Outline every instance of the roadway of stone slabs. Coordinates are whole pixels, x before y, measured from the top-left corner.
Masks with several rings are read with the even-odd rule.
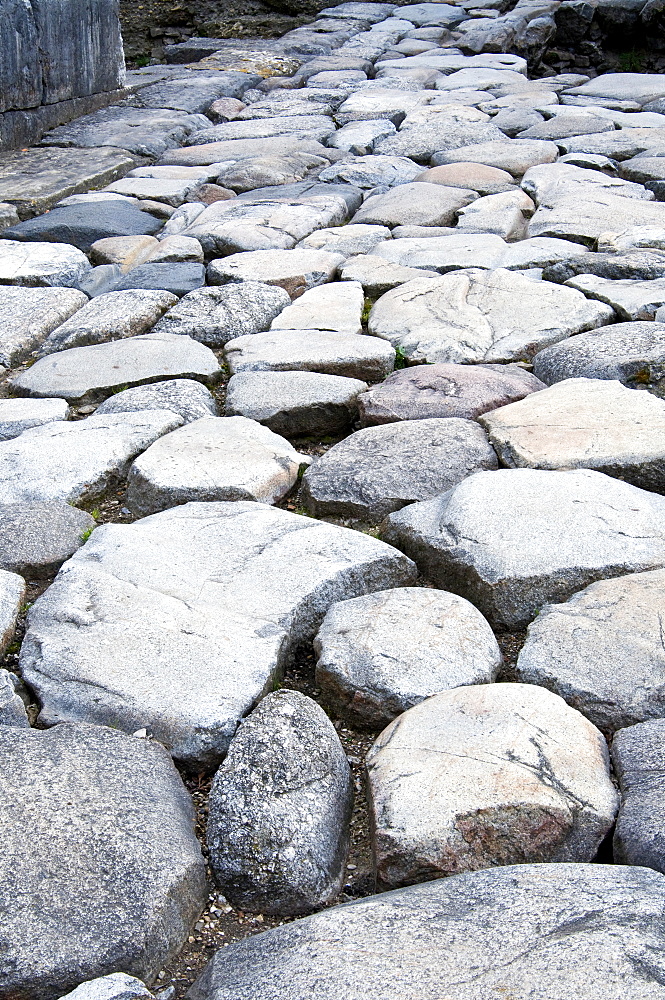
[[[354,927],[395,951],[444,907],[446,935],[469,941],[468,911],[491,891],[502,903],[477,924],[501,936],[509,913],[526,959],[490,946],[477,978],[478,948],[440,960],[441,936],[420,938],[436,978],[402,963],[390,990],[436,997],[463,983],[465,999],[518,984],[594,999],[605,994],[607,967],[617,968],[624,996],[665,997],[648,910],[662,890],[659,731],[664,715],[661,623],[665,590],[665,207],[665,83],[640,73],[528,79],[527,64],[547,41],[552,11],[525,4],[501,14],[496,5],[346,3],[276,41],[193,40],[169,52],[171,63],[130,73],[131,100],[54,129],[38,147],[2,155],[0,182],[0,649],[11,648],[28,583],[51,583],[29,612],[18,668],[0,672],[0,725],[13,766],[3,796],[2,831],[18,861],[0,896],[12,910],[9,989],[30,997],[145,997],[157,972],[181,946],[204,902],[200,851],[192,837],[188,799],[160,744],[187,767],[215,770],[207,832],[215,880],[233,906],[278,915],[302,915],[335,900],[344,881],[352,794],[348,765],[336,732],[311,698],[274,690],[295,647],[314,640],[321,703],[337,718],[378,735],[367,761],[375,868],[386,905],[331,909],[330,926],[306,921],[270,933],[270,988],[279,996],[308,997],[307,975],[332,999],[338,988],[337,960],[317,942]],[[562,963],[534,931],[554,899],[583,922],[601,898],[607,955],[580,938],[575,961]],[[266,987],[260,938],[214,961],[190,996],[211,1000]],[[526,628],[529,634],[507,684],[493,629]],[[628,867],[622,882],[589,864],[617,817],[615,857]],[[129,523],[101,526],[85,511],[120,489]],[[75,903],[94,883],[99,934]],[[57,851],[21,802],[27,784],[44,830],[58,828]],[[383,996],[384,961],[378,959],[362,991]],[[36,891],[48,895],[49,928],[30,909]],[[100,793],[109,752],[114,758],[113,795]],[[482,869],[515,864],[523,880]],[[152,796],[133,805],[137,777]],[[514,982],[496,979],[506,962],[515,965]],[[452,881],[401,889],[445,874]]]

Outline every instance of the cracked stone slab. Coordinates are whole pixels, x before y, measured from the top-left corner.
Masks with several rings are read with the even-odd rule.
[[[69,412],[69,408],[64,400],[58,399],[49,399],[33,400],[22,398],[0,399],[0,442],[17,437],[29,428],[57,421],[65,420]]]
[[[188,146],[206,144],[216,142],[259,139],[287,136],[299,136],[322,143],[335,132],[335,124],[328,115],[289,116],[277,114],[269,119],[256,119],[248,121],[236,120],[212,126],[207,122],[207,127],[203,126],[192,134],[186,142]]]
[[[242,416],[215,417],[209,416],[186,424],[156,441],[134,461],[128,474],[127,505],[136,516],[143,516],[188,502],[254,500],[269,504],[276,503],[295,485],[300,468],[310,462],[310,458],[297,452],[286,440],[257,422]]]
[[[27,429],[19,437],[0,443],[0,504],[13,504],[28,501],[48,501],[57,500],[74,502],[82,498],[100,496],[124,478],[133,459],[159,437],[178,427],[182,421],[178,414],[165,410],[152,410],[139,413],[127,413],[92,416],[83,421],[58,421]]]
[[[245,281],[240,283],[232,283],[218,287],[208,287],[195,290],[183,297],[156,325],[155,332],[188,336],[211,347],[220,347],[236,337],[256,333],[269,327],[271,322],[292,302],[284,288],[255,281]]]
[[[641,185],[615,176],[609,176],[597,170],[583,168],[567,163],[558,162],[539,165],[531,168],[525,173],[520,186],[536,203],[539,207],[554,208],[559,200],[576,197],[592,201],[603,192],[622,197],[646,201],[653,201],[652,194]]]
[[[440,879],[337,906],[220,949],[189,992],[187,1000],[234,1000],[242,990],[246,1000],[259,1000],[269,994],[295,1000],[310,1000],[312,980],[316,980],[319,1000],[385,1000],[387,979],[396,996],[438,1000],[447,995],[464,1000],[486,1000],[491,994],[527,992],[553,1000],[604,1000],[609,990],[626,1000],[661,1000],[663,976],[661,912],[665,896],[665,882],[660,874],[643,868],[563,863],[499,867]]]
[[[50,146],[96,148],[101,145],[120,148],[141,156],[158,157],[168,150],[181,145],[187,137],[207,126],[209,122],[204,115],[190,114],[175,110],[116,106],[102,109],[56,128],[46,134],[43,143]]]
[[[381,729],[402,713],[430,696],[454,687],[493,682],[502,663],[502,656],[489,624],[470,603],[456,595],[425,588],[399,588],[337,603],[330,608],[315,639],[314,648],[317,656],[316,681],[325,703],[339,716],[362,728]]]
[[[37,286],[55,286],[68,287],[77,286],[81,280],[91,269],[91,265],[83,252],[76,247],[43,242],[29,243],[6,239],[0,243],[0,285]]]
[[[195,378],[205,382],[215,382],[221,373],[218,361],[210,349],[188,337],[167,333],[151,333],[108,343],[69,349],[41,359],[26,371],[11,380],[11,386],[18,394],[35,397],[61,397],[67,399],[80,399],[86,396],[108,395],[115,389],[175,376]]]
[[[340,254],[347,258],[352,256],[371,252],[376,245],[392,238],[389,227],[377,225],[349,224],[343,226],[319,230],[315,231],[298,244],[298,248],[305,249],[318,249]]]
[[[145,727],[179,759],[205,766],[217,764],[226,751],[240,719],[269,691],[280,676],[291,648],[315,633],[330,603],[369,592],[412,583],[416,576],[413,563],[391,547],[365,535],[255,502],[189,503],[126,525],[102,525],[62,569],[54,583],[30,610],[30,619],[22,650],[22,672],[42,702],[41,720],[49,725],[63,719],[113,723],[129,733]]]
[[[619,801],[609,774],[609,756],[603,735],[583,716],[550,691],[531,685],[505,683],[465,686],[437,694],[402,714],[379,736],[367,755],[368,793],[372,826],[375,867],[380,886],[393,888],[425,878],[438,877],[502,865],[592,860],[613,822]]]
[[[281,154],[277,153],[240,159],[223,169],[217,176],[216,183],[237,193],[241,193],[267,186],[298,182],[304,179],[311,171],[328,165],[328,159],[310,153],[293,151]]]
[[[416,268],[429,269],[442,273],[471,267],[492,270],[500,268],[515,270],[533,267],[542,267],[560,262],[574,260],[588,253],[587,248],[563,239],[540,237],[526,239],[510,244],[496,234],[465,233],[452,229],[443,235],[425,237],[421,229],[418,236],[400,235],[404,231],[396,228],[394,238],[373,248],[373,254],[400,265]]]
[[[307,330],[271,330],[263,333],[237,338],[227,345],[225,352],[227,362],[232,373],[267,371],[309,371],[358,379],[368,382],[382,381],[393,369],[396,351],[387,342],[375,337],[331,331]]]
[[[21,576],[3,568],[0,572],[0,654],[3,654],[13,639],[17,619],[26,595],[26,589],[25,582]]]
[[[665,719],[654,719],[625,728],[616,734],[611,747],[612,760],[619,783],[622,799],[613,841],[614,856],[619,864],[651,868],[661,872],[665,866],[665,857],[663,853],[663,831],[665,824],[663,805],[663,776],[664,765],[662,748],[665,731]]]
[[[485,435],[475,422],[454,418],[442,419],[433,418],[394,423],[361,429],[334,446],[314,461],[303,477],[301,492],[304,505],[315,517],[330,516],[359,519],[376,524],[389,514],[409,504],[434,497],[480,469],[497,469],[496,456]]]
[[[565,285],[581,290],[587,297],[609,304],[621,319],[634,321],[654,319],[657,310],[665,304],[665,278],[646,280],[612,280],[594,275],[583,274],[566,280]]]
[[[665,597],[665,570],[656,570],[596,582],[571,597],[565,604],[547,604],[530,626],[515,669],[518,681],[538,685],[556,693],[606,733],[665,715],[665,653],[662,640],[662,608]],[[622,663],[619,672],[613,665]]]
[[[62,501],[23,500],[16,503],[0,503],[0,568],[26,577],[31,580],[48,576],[52,573],[83,544],[86,535],[96,528],[96,522],[90,514]]]
[[[217,405],[211,392],[199,382],[191,379],[179,378],[135,387],[116,393],[108,397],[95,411],[97,415],[158,409],[171,411],[180,416],[185,423],[209,416],[217,416]]]
[[[10,878],[3,881],[1,902],[8,939],[2,964],[4,989],[31,1000],[54,1000],[82,982],[122,967],[150,982],[180,949],[208,898],[204,862],[195,836],[193,804],[170,758],[162,746],[98,726],[64,724],[49,732],[0,726],[3,768],[0,825]],[[43,904],[34,906],[36,895]]]
[[[10,367],[19,363],[41,347],[51,333],[88,303],[88,297],[82,292],[72,288],[50,287],[9,287],[0,285],[0,364]],[[0,243],[0,255],[3,248]]]
[[[357,281],[361,283],[366,296],[372,299],[377,298],[393,288],[410,280],[423,277],[437,277],[436,271],[430,271],[423,268],[407,267],[384,259],[374,254],[362,254],[349,258],[339,269],[339,278],[344,281]]]
[[[593,196],[588,195],[582,200],[578,193],[557,199],[553,207],[540,206],[529,222],[528,234],[531,238],[543,236],[567,239],[592,247],[599,237],[610,229],[617,231],[634,226],[665,226],[665,203],[623,197],[602,189],[593,190]]]
[[[337,331],[341,333],[362,334],[362,314],[364,306],[364,293],[361,283],[347,281],[328,283],[306,291],[292,303],[287,305],[272,322],[271,329],[313,329]]]
[[[373,305],[368,322],[369,332],[388,341],[413,361],[441,363],[500,362],[525,360],[543,348],[576,333],[606,324],[615,316],[611,307],[585,298],[580,292],[544,281],[535,282],[523,275],[503,269],[489,271],[476,268],[451,272],[443,277],[415,279],[388,292]]]
[[[224,258],[212,261],[208,268],[208,279],[212,285],[236,281],[261,281],[270,285],[279,285],[287,291],[293,300],[308,289],[332,280],[339,265],[345,260],[342,255],[321,250],[259,250],[252,252],[232,254]]]
[[[72,348],[88,346],[135,336],[148,332],[166,311],[178,302],[177,296],[167,291],[137,289],[111,292],[98,296],[86,303],[71,317],[51,332],[40,347],[39,355],[43,356]]]
[[[381,536],[416,560],[422,573],[438,585],[470,599],[491,622],[513,626],[530,623],[545,603],[566,601],[571,595],[594,581],[665,566],[665,498],[591,470],[555,471],[524,469],[478,472],[438,498],[408,507],[388,517]]]
[[[568,469],[579,468],[594,469],[646,489],[661,493],[665,492],[665,402],[648,392],[636,392],[613,380],[577,378],[558,382],[540,392],[480,416],[478,421],[485,428],[502,464],[510,468]]]

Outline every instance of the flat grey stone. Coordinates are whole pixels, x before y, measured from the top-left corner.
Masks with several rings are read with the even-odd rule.
[[[584,97],[595,97],[636,101],[640,106],[665,96],[665,85],[661,76],[657,74],[627,73],[605,73],[577,87],[571,88],[567,93]]]
[[[665,278],[646,280],[611,280],[594,275],[582,274],[566,280],[565,285],[581,290],[587,297],[609,304],[621,319],[634,321],[654,319],[657,310],[665,304]],[[662,262],[665,266],[665,257]]]
[[[581,199],[579,193],[558,199],[553,207],[540,206],[529,223],[528,236],[547,236],[569,239],[591,246],[610,227],[615,230],[625,229],[634,225],[665,227],[665,205],[659,202],[626,198],[601,189],[593,192],[593,197]]]
[[[23,500],[17,503],[0,503],[0,568],[26,577],[31,580],[48,576],[53,572],[83,544],[86,536],[96,527],[96,523],[90,514],[62,501],[54,500]]]
[[[222,758],[238,723],[279,678],[292,646],[314,635],[328,607],[337,600],[413,582],[416,568],[394,549],[366,536],[258,503],[242,502],[186,504],[127,525],[106,525],[97,529],[83,548],[62,569],[55,582],[31,608],[27,635],[22,648],[22,674],[41,699],[41,719],[49,725],[63,719],[113,720],[113,725],[130,733],[146,726],[177,758],[201,766],[215,765]],[[81,615],[90,625],[80,628]]]
[[[510,140],[503,136],[501,140],[468,144],[459,148],[452,148],[434,155],[431,162],[433,166],[463,162],[473,162],[501,169],[516,177],[521,177],[529,168],[538,164],[554,162],[560,153],[555,143],[542,140],[514,139]]]
[[[427,96],[420,92],[414,92],[391,88],[387,86],[374,90],[359,90],[349,95],[345,101],[335,112],[335,120],[340,127],[354,122],[387,119],[397,128],[410,110],[427,102]]]
[[[49,732],[0,726],[0,743],[5,767],[0,824],[11,878],[3,882],[2,906],[8,941],[3,963],[4,987],[29,1000],[53,1000],[86,980],[103,975],[120,966],[150,980],[179,950],[207,899],[204,862],[194,832],[194,812],[190,798],[166,751],[160,745],[97,726],[64,724]],[[43,905],[34,907],[36,893]]]
[[[186,145],[198,145],[217,142],[290,136],[299,136],[320,142],[324,141],[335,132],[335,124],[328,115],[289,116],[276,114],[273,118],[246,121],[236,120],[212,126],[200,128],[187,140]]]
[[[113,973],[106,976],[87,981],[65,996],[62,1000],[133,1000],[133,998],[148,998],[148,1000],[154,1000],[154,996],[140,980],[122,973]]]
[[[162,221],[126,202],[115,201],[82,203],[55,208],[43,215],[19,223],[0,232],[0,236],[13,241],[66,243],[86,252],[100,239],[117,236],[140,235],[154,235],[162,226]]]
[[[166,151],[181,144],[189,136],[205,127],[208,121],[203,115],[189,114],[175,110],[116,106],[102,109],[54,129],[45,136],[45,144],[59,146],[90,147],[95,148],[101,145],[120,148],[142,156],[159,157]]]
[[[162,156],[160,162],[165,165],[196,166],[254,157],[296,152],[311,154],[325,158],[329,162],[333,161],[338,154],[314,139],[308,138],[301,133],[264,138],[254,138],[217,141],[171,150]]]
[[[190,991],[187,1000],[233,1000],[242,989],[246,1000],[259,1000],[267,994],[297,1000],[311,998],[311,982],[316,980],[319,1000],[384,1000],[387,986],[398,995],[436,1000],[448,994],[464,1000],[486,1000],[492,993],[530,991],[534,997],[547,996],[549,1000],[604,1000],[609,989],[626,1000],[660,1000],[662,989],[657,980],[663,976],[661,914],[665,892],[662,876],[641,868],[584,864],[522,864],[463,874],[373,896],[296,921],[220,949]]]
[[[348,430],[357,415],[359,394],[368,388],[366,383],[358,379],[305,371],[273,371],[269,372],[249,372],[233,375],[227,386],[226,403],[226,415],[239,414],[260,422],[276,433],[290,437],[300,435],[313,436],[335,434]]]
[[[535,210],[535,205],[522,190],[515,190],[482,197],[462,209],[459,214],[457,229],[460,231],[497,234],[508,241],[519,241],[525,237],[528,222]]]
[[[186,335],[211,347],[219,347],[238,336],[256,333],[269,327],[270,323],[291,301],[287,292],[283,288],[252,281],[198,289],[185,296],[160,320],[155,328],[156,333]]]
[[[238,160],[225,168],[217,175],[216,182],[222,186],[238,193],[249,191],[266,186],[297,182],[304,179],[310,172],[318,168],[325,167],[328,163],[328,159],[306,152],[289,152],[281,154],[277,153]]]
[[[378,338],[330,331],[310,330],[289,331],[280,329],[234,339],[226,347],[225,354],[231,373],[267,371],[308,371],[341,376],[372,382],[380,381],[393,370],[395,355],[394,348]]]
[[[43,356],[72,348],[98,344],[143,334],[150,330],[163,314],[179,300],[169,291],[143,290],[112,291],[99,296],[86,303],[69,319],[52,331],[41,346],[38,355]]]
[[[348,161],[343,160],[322,170],[319,175],[319,181],[336,183],[345,182],[362,189],[371,189],[379,185],[391,187],[414,181],[421,173],[421,167],[409,158],[383,155],[367,155],[356,157]]]
[[[388,136],[394,135],[396,131],[395,127],[389,120],[381,119],[353,122],[345,125],[328,138],[328,144],[334,149],[359,156],[371,155],[380,142]]]
[[[665,380],[665,324],[657,322],[616,323],[590,331],[545,349],[534,356],[534,374],[548,385],[566,379],[579,377],[617,380],[633,388],[665,389],[661,383]]]
[[[436,277],[436,272],[418,268],[407,267],[397,263],[393,263],[374,254],[363,254],[349,258],[339,269],[340,280],[358,282],[362,285],[367,297],[375,299],[396,286],[419,277]]]
[[[442,273],[463,268],[480,267],[492,270],[502,267],[511,270],[545,266],[556,262],[573,260],[587,254],[587,249],[568,240],[543,237],[521,240],[511,245],[495,234],[476,234],[450,230],[443,236],[425,236],[420,229],[418,236],[410,237],[401,235],[408,227],[401,227],[394,231],[394,239],[375,246],[373,254],[395,263],[416,268],[430,269]]]
[[[298,245],[298,249],[319,249],[328,252],[337,253],[347,258],[359,254],[371,253],[375,246],[391,238],[391,231],[387,226],[371,224],[350,224],[342,226],[317,230],[301,241]]]
[[[452,116],[446,117],[440,115],[443,120],[402,127],[396,135],[391,135],[380,141],[375,148],[377,152],[392,155],[405,156],[424,164],[436,161],[448,151],[471,147],[481,144],[495,144],[506,139],[500,129],[488,122],[459,120]]]
[[[131,269],[127,274],[117,277],[108,290],[116,291],[137,289],[150,290],[161,290],[169,292],[177,296],[182,296],[198,288],[202,287],[205,283],[205,266],[201,263],[192,261],[169,263],[154,263],[150,261]]]
[[[310,459],[298,453],[286,440],[255,421],[242,416],[218,417],[209,416],[190,422],[156,441],[134,461],[128,473],[127,506],[137,516],[142,516],[192,501],[225,501],[254,500],[271,504],[282,498],[296,483],[300,467],[309,463]]]
[[[207,835],[212,871],[226,898],[243,910],[289,916],[309,912],[333,900],[343,885],[350,838],[349,824],[353,800],[353,785],[349,765],[334,727],[318,704],[297,691],[283,690],[269,694],[241,725],[211,787]]]
[[[397,718],[376,740],[367,757],[374,860],[380,886],[395,887],[424,879],[513,863],[592,861],[617,812],[618,796],[609,776],[609,756],[603,735],[583,716],[550,691],[531,685],[505,683],[465,686],[434,695]]]
[[[102,239],[93,244],[90,250],[90,257],[94,264],[100,265],[111,264],[119,264],[123,273],[147,260],[151,256],[152,252],[159,249],[160,243],[155,237],[147,235],[145,236],[121,236]]]
[[[661,180],[665,179],[665,164],[661,156],[656,156],[638,155],[634,159],[624,160],[620,165],[619,169],[621,177],[625,178],[626,180],[643,184],[655,180]]]
[[[614,131],[614,125],[612,121],[597,115],[586,113],[575,113],[572,109],[570,114],[556,115],[547,121],[542,121],[526,124],[524,129],[519,131],[519,138],[526,139],[538,139],[555,141],[571,137],[596,134]]]
[[[656,570],[596,582],[574,595],[564,604],[546,605],[531,625],[515,669],[517,679],[523,682],[540,685],[558,694],[606,733],[665,715],[663,692],[665,673],[665,655],[661,639],[662,602],[665,591],[665,570]],[[622,670],[618,671],[612,665],[620,661]]]
[[[481,414],[506,405],[543,388],[544,384],[529,372],[516,365],[482,365],[437,364],[416,366],[394,372],[383,382],[363,392],[358,398],[361,427],[404,420],[450,417],[474,420]]]
[[[663,849],[664,824],[662,788],[663,760],[662,748],[665,725],[663,719],[653,719],[624,729],[615,735],[611,749],[612,759],[619,783],[622,799],[613,841],[614,855],[618,863],[624,865],[637,865],[662,871],[665,864]]]
[[[502,656],[489,624],[469,602],[455,595],[425,588],[402,588],[372,594],[335,604],[329,610],[315,639],[316,681],[325,702],[334,712],[356,726],[381,729],[403,712],[434,694],[459,686],[494,681],[502,662]]]
[[[165,333],[152,333],[103,344],[69,349],[39,360],[29,369],[11,380],[12,387],[20,394],[36,397],[60,397],[68,399],[78,399],[88,395],[108,394],[115,389],[171,376],[193,377],[205,382],[214,382],[220,374],[219,364],[211,350],[188,337]]]
[[[441,277],[416,279],[386,293],[372,308],[368,322],[369,332],[387,340],[413,361],[454,363],[519,361],[528,358],[542,348],[576,333],[602,325],[614,318],[611,307],[586,299],[581,293],[547,282],[534,282],[523,275],[503,269],[489,271],[476,268],[452,272]]]
[[[397,186],[382,194],[369,197],[353,218],[353,223],[366,223],[392,226],[401,225],[447,226],[454,223],[460,210],[477,198],[476,192],[437,185],[426,185],[414,182]]]
[[[229,94],[229,82],[225,75],[216,73],[215,75],[193,75],[189,77],[181,76],[175,80],[164,80],[140,89],[137,96],[142,107],[162,109],[169,108],[194,114],[206,112],[214,101]],[[244,74],[238,74],[242,80]]]
[[[73,502],[85,497],[93,497],[101,495],[124,478],[133,458],[159,437],[180,425],[181,417],[168,410],[152,410],[143,412],[92,416],[83,421],[59,421],[27,429],[17,438],[0,443],[0,504],[58,500]]]
[[[212,261],[208,269],[208,279],[211,284],[222,284],[232,281],[261,281],[270,285],[279,285],[287,291],[293,300],[306,290],[331,280],[335,274],[338,266],[344,260],[343,256],[325,251],[296,249],[287,251],[281,250],[258,250],[253,252],[233,254],[227,257]]]
[[[364,293],[361,283],[346,281],[329,283],[306,291],[292,303],[287,305],[279,315],[272,321],[271,329],[311,329],[330,330],[351,334],[362,334],[362,314],[364,306]]]
[[[13,638],[16,623],[25,595],[25,582],[19,574],[1,569],[0,574],[0,654],[3,654]]]
[[[644,249],[640,248],[606,253],[593,253],[583,257],[571,258],[547,265],[544,270],[544,278],[559,283],[564,283],[570,278],[590,276],[597,276],[612,283],[627,281],[627,286],[665,278],[665,251],[658,249]],[[635,307],[635,302],[631,303],[624,291],[623,298],[629,308]],[[649,227],[634,227],[641,229]]]
[[[159,246],[152,251],[148,259],[148,263],[170,263],[189,262],[202,263],[204,259],[203,249],[198,241],[187,236],[171,235],[160,240]]]
[[[40,288],[10,287],[0,286],[0,364],[10,367],[19,363],[40,347],[50,334],[65,321],[87,304],[87,296],[82,292],[71,288],[49,287]]]
[[[191,379],[179,378],[131,388],[111,395],[95,411],[97,415],[127,412],[136,412],[155,409],[168,410],[177,414],[186,423],[208,416],[217,416],[217,406],[214,398],[208,389],[199,382]]]
[[[83,252],[71,246],[48,243],[26,243],[13,240],[4,240],[0,245],[0,285],[75,287],[91,268],[89,261]]]
[[[302,479],[302,497],[306,508],[315,516],[353,517],[376,524],[390,513],[417,501],[432,498],[455,485],[474,472],[497,467],[496,456],[484,433],[475,423],[454,418],[444,420],[432,419],[409,421],[362,429],[335,445],[313,463]]]
[[[69,409],[65,401],[60,399],[52,399],[32,400],[22,399],[0,399],[0,441],[16,438],[28,428],[66,419]]]
[[[18,692],[21,681],[16,674],[11,673],[4,669],[0,669],[0,725],[24,729],[31,728],[25,705]]]
[[[513,626],[530,622],[545,603],[561,602],[596,580],[665,566],[665,531],[662,520],[665,498],[590,470],[556,471],[509,469],[474,474],[439,498],[410,507],[389,516],[381,536],[414,557],[424,575],[443,588],[460,594],[473,602],[490,621]]]
[[[529,169],[522,180],[521,186],[540,207],[553,208],[561,201],[576,197],[585,200],[594,200],[605,193],[627,198],[653,202],[651,195],[641,184],[636,184],[619,177],[607,175],[597,170],[586,169],[567,163],[558,162],[538,165]]]
[[[188,195],[203,184],[202,180],[133,177],[126,177],[109,185],[105,190],[143,200],[162,202],[175,208],[179,206],[186,201]]]

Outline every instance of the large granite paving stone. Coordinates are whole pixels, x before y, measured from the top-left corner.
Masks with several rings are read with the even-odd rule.
[[[17,437],[27,429],[56,421],[61,421],[67,418],[69,411],[66,401],[59,399],[46,399],[9,398],[0,400],[0,441],[8,440]]]
[[[226,359],[232,373],[271,371],[309,371],[358,379],[368,382],[380,382],[394,369],[395,351],[391,345],[377,337],[318,330],[278,330],[235,338],[225,348]]]
[[[290,304],[290,297],[283,288],[253,281],[232,283],[219,287],[210,287],[198,289],[189,293],[156,324],[155,332],[190,336],[195,340],[213,347],[222,346],[235,337],[256,333],[269,327],[270,323]]]
[[[25,582],[20,575],[3,567],[0,571],[0,655],[4,653],[13,638],[17,619],[25,598],[26,589]]]
[[[76,287],[91,269],[90,262],[83,252],[72,246],[54,244],[46,242],[28,243],[12,240],[6,240],[0,244],[0,285]]]
[[[565,285],[581,290],[587,297],[609,304],[621,319],[634,321],[654,319],[657,310],[665,304],[665,278],[655,278],[643,281],[626,279],[612,280],[595,275],[582,274],[566,280]]]
[[[185,423],[209,416],[217,416],[217,405],[211,392],[199,382],[192,379],[178,378],[133,387],[113,394],[96,408],[97,415],[158,409],[171,411],[179,415]]]
[[[102,146],[117,147],[142,156],[153,157],[161,156],[166,150],[179,146],[189,136],[207,126],[208,122],[205,116],[168,109],[161,109],[115,106],[105,108],[54,129],[47,134],[43,141],[44,145],[86,148]]]
[[[287,305],[272,322],[271,329],[316,329],[337,331],[341,333],[362,334],[362,314],[364,306],[364,293],[362,285],[358,282],[346,281],[328,283],[306,291],[292,303]]]
[[[108,722],[129,733],[147,727],[177,758],[200,766],[219,763],[240,720],[278,680],[292,646],[314,635],[330,603],[365,593],[411,583],[415,577],[415,565],[392,548],[368,536],[254,502],[221,503],[193,503],[156,514],[130,525],[102,525],[62,569],[55,582],[33,606],[21,654],[23,676],[40,697],[42,721],[50,724],[63,719]]]
[[[90,514],[63,501],[39,500],[30,500],[0,505],[0,568],[25,576],[30,580],[48,576],[53,572],[83,544],[86,536],[96,527],[96,523]]]
[[[291,249],[293,250],[258,250],[253,252],[235,253],[223,258],[212,261],[208,268],[208,279],[211,284],[223,284],[233,281],[261,281],[267,284],[280,286],[286,290],[292,299],[296,298],[308,289],[332,280],[338,267],[345,260],[342,255],[321,250]]]
[[[143,334],[152,328],[165,311],[177,303],[177,297],[168,291],[146,290],[137,289],[111,292],[99,295],[85,304],[71,317],[50,333],[38,351],[41,356],[72,348],[98,344]]]
[[[41,347],[51,333],[88,303],[85,293],[72,288],[56,287],[14,287],[0,286],[0,364],[9,367],[19,363]],[[0,242],[0,256],[3,247]]]
[[[443,226],[454,225],[458,212],[477,198],[476,192],[457,187],[448,187],[440,185],[426,185],[414,182],[395,186],[385,193],[369,197],[353,218],[354,223],[366,223],[391,226],[404,225]]]
[[[79,203],[55,208],[43,215],[19,223],[0,232],[1,238],[29,242],[68,243],[87,253],[97,240],[111,237],[137,235],[153,235],[161,229],[163,224],[161,220],[128,202],[114,200],[99,202]]]

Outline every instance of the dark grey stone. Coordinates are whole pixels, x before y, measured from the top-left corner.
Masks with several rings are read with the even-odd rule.
[[[27,502],[0,505],[0,568],[24,575],[29,579],[48,577],[83,544],[85,538],[96,526],[95,520],[86,512],[62,501],[25,501]]]
[[[582,257],[547,265],[543,270],[543,279],[561,284],[577,274],[591,274],[608,279],[650,280],[665,277],[665,251],[654,249],[638,249],[619,253],[600,253],[586,254]],[[611,216],[608,216],[608,226],[611,225]]]
[[[166,751],[159,744],[124,735],[111,729],[85,724],[63,724],[48,732],[0,726],[0,752],[3,762],[0,822],[5,868],[0,894],[4,942],[0,963],[1,995],[29,1000],[54,1000],[84,981],[122,968],[149,981],[180,948],[207,899],[204,864],[194,832],[194,812],[190,798]]]
[[[119,105],[105,108],[54,129],[43,140],[45,145],[85,147],[110,146],[128,150],[141,156],[158,157],[166,151],[182,144],[186,137],[210,124],[204,116],[170,109],[140,108]]]
[[[291,302],[290,296],[283,288],[254,281],[248,281],[215,287],[201,288],[188,294],[158,322],[154,331],[188,335],[197,340],[212,347],[222,346],[235,337],[266,330],[270,324]]]
[[[204,113],[216,99],[227,96],[236,96],[228,91],[232,90],[241,93],[240,80],[235,87],[230,86],[225,74],[215,74],[210,76],[196,75],[158,82],[140,90],[138,94],[139,103],[145,108],[168,108],[193,113]],[[248,74],[236,74],[244,78]]]
[[[104,264],[93,268],[87,272],[83,278],[77,283],[77,287],[91,298],[104,294],[114,289],[115,283],[122,278],[123,274],[121,265],[117,264]]]
[[[388,996],[424,1000],[488,1000],[490,996],[545,997],[550,1000],[606,1000],[609,994],[628,1000],[660,1000],[665,973],[662,909],[665,904],[665,880],[658,873],[627,867],[564,863],[508,866],[462,874],[374,896],[296,921],[221,949],[186,996],[192,1000],[311,1000],[314,988],[317,1000],[383,1000]]]
[[[176,262],[174,263],[144,263],[132,269],[113,284],[112,290],[116,291],[130,289],[163,289],[179,296],[183,296],[205,285],[205,267],[202,263],[190,262]]]
[[[622,799],[613,841],[615,862],[625,865],[637,865],[665,872],[665,719],[653,719],[623,729],[616,733],[611,748],[611,756],[619,783]]]
[[[163,222],[123,201],[114,200],[107,202],[83,203],[55,208],[42,216],[24,221],[0,232],[0,238],[20,241],[59,242],[71,244],[85,252],[89,251],[95,241],[109,237],[143,235],[153,235],[161,229]]]
[[[288,916],[307,912],[333,900],[342,887],[349,846],[349,824],[354,796],[350,768],[336,732],[322,708],[298,691],[282,690],[268,695],[241,725],[211,786],[207,836],[213,873],[228,900],[241,909]]]
[[[41,103],[42,93],[42,73],[35,13],[28,0],[4,0],[2,8],[2,17],[0,21],[0,49],[2,56],[0,63],[0,113],[11,109],[20,109],[33,107]]]
[[[217,407],[214,398],[208,389],[199,382],[189,379],[183,378],[158,382],[153,384],[132,387],[109,397],[95,410],[98,415],[103,414],[140,411],[148,409],[170,410],[181,416],[186,423],[208,416],[217,416]]]

